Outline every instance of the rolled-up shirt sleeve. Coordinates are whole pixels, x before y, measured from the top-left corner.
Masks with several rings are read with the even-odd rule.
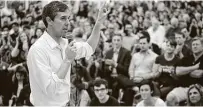
[[[77,49],[77,54],[75,59],[78,59],[86,57],[84,58],[89,59],[93,53],[93,50],[91,46],[86,42],[77,42],[73,45],[75,45]]]
[[[49,64],[49,58],[46,53],[43,49],[37,48],[33,49],[30,49],[30,51],[28,55],[27,62],[29,70],[30,82],[32,84],[36,84],[33,86],[38,86],[42,91],[48,95],[53,95],[57,94],[58,91],[56,90],[60,89],[62,84],[68,85],[68,82],[64,81],[66,80],[59,79],[57,75],[53,72]]]

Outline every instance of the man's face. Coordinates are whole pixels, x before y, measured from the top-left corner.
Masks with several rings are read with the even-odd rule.
[[[108,92],[108,88],[107,90],[104,84],[102,84],[98,87],[96,86],[94,86],[94,90],[95,94],[99,100],[103,100],[106,96]]]
[[[112,45],[113,43],[114,48],[118,48],[121,47],[122,43],[122,38],[119,36],[113,36],[112,41]]]
[[[178,45],[180,45],[184,44],[185,40],[186,39],[182,36],[184,35],[179,34],[175,34],[175,39]]]
[[[196,40],[192,42],[192,50],[194,54],[201,52],[203,50],[201,42],[201,40]]]
[[[139,40],[139,44],[141,51],[145,51],[149,49],[149,43],[148,43],[146,38],[141,39]]]
[[[57,12],[57,14],[54,19],[55,20],[51,21],[51,24],[53,25],[51,25],[53,29],[52,29],[56,36],[61,37],[65,37],[66,35],[67,32],[68,34],[68,30],[69,22],[70,14],[71,14],[69,10],[68,9],[64,12]],[[70,38],[72,38],[71,36]]]

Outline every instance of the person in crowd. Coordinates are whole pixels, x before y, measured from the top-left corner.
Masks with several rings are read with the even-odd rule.
[[[156,58],[155,63],[152,70],[155,73],[153,74],[155,79],[158,83],[159,88],[161,92],[161,98],[164,99],[165,99],[167,94],[175,87],[176,87],[176,82],[177,78],[174,74],[173,76],[174,65],[178,62],[179,62],[180,58],[176,56],[174,52],[176,48],[177,44],[175,40],[171,38],[172,39],[168,39],[166,43],[166,49],[163,55],[160,55]]]
[[[108,94],[108,82],[106,80],[102,79],[96,79],[93,84],[94,90],[96,97],[97,98],[92,99],[90,103],[90,106],[119,106],[119,104],[117,100],[113,97],[109,95]]]
[[[26,61],[28,52],[30,46],[30,42],[28,38],[28,37],[25,32],[21,32],[17,38],[16,39],[16,44],[12,51],[11,52],[11,59],[13,63],[13,64],[24,63]]]
[[[160,26],[160,22],[154,17],[152,17],[151,20],[152,26],[147,29],[148,34],[149,32],[150,38],[150,43],[156,44],[158,47],[162,49],[164,41],[165,41],[165,32],[166,32],[164,27],[161,25]]]
[[[185,102],[187,98],[187,94],[188,88],[191,84],[195,84],[198,83],[202,85],[203,69],[202,71],[203,63],[203,47],[202,49],[203,43],[201,38],[194,38],[192,42],[192,50],[193,54],[189,56],[187,56],[183,58],[176,64],[175,65],[174,74],[179,77],[178,78],[177,87],[175,88],[167,95],[166,100],[168,106],[173,106],[178,105],[181,103]]]
[[[139,88],[140,93],[143,100],[139,102],[136,106],[136,107],[140,107],[155,106],[159,106],[166,107],[166,106],[165,102],[161,99],[157,97],[153,97],[152,94],[154,91],[154,86],[151,81],[146,80],[142,82]]]
[[[16,102],[20,94],[20,93],[24,86],[28,84],[28,81],[27,74],[28,76],[26,68],[23,66],[18,66],[16,69],[16,71],[13,76],[14,76],[13,81],[13,88],[12,86],[13,90],[13,93],[10,104],[11,104],[11,106],[17,105],[16,104]]]
[[[31,37],[30,41],[31,45],[35,43],[38,38],[39,40],[39,36],[40,38],[43,33],[43,30],[40,28],[36,28],[34,36]]]
[[[177,47],[176,48],[175,53],[180,59],[186,56],[188,56],[192,54],[192,52],[190,48],[185,44],[186,38],[184,34],[180,32],[176,32],[175,35],[175,39],[177,43]]]
[[[130,51],[123,47],[122,44],[123,39],[121,34],[114,34],[112,38],[112,48],[106,52],[104,59],[105,60],[104,63],[105,76],[104,78],[108,81],[109,85],[108,85],[110,89],[113,89],[113,93],[112,93],[115,98],[118,98],[118,89],[119,91],[118,83],[117,79],[123,79],[123,76],[128,77],[129,77],[128,72],[128,70],[130,63],[131,58]]]
[[[199,84],[194,84],[190,85],[190,86],[187,93],[187,97],[188,101],[187,99],[187,105],[190,106],[203,106],[203,87]]]

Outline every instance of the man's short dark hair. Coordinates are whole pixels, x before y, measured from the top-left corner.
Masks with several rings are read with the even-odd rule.
[[[173,37],[170,37],[168,40],[168,41],[170,45],[175,47],[176,49],[177,43]]]
[[[183,38],[185,38],[185,36],[181,31],[178,31],[174,33],[177,34],[182,35]]]
[[[100,87],[102,84],[105,85],[106,89],[108,88],[108,82],[104,79],[96,79],[93,84],[93,86]]]
[[[144,31],[141,32],[142,35],[144,35],[140,37],[139,40],[144,39],[146,38],[148,43],[150,42],[150,36],[148,32]]]
[[[55,20],[54,19],[57,14],[57,12],[64,12],[68,9],[69,9],[67,5],[61,2],[57,1],[53,1],[51,2],[44,7],[42,14],[42,18],[44,23],[47,28],[48,24],[46,20],[46,17],[50,17],[51,20]]]

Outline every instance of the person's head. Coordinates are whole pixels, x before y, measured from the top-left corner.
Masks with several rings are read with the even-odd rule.
[[[112,44],[114,48],[120,48],[122,45],[122,35],[120,34],[114,34],[112,38]]]
[[[152,26],[155,31],[158,27],[159,25],[159,22],[156,17],[152,17],[151,20]]]
[[[203,42],[202,38],[197,38],[199,37],[195,38],[192,40],[192,50],[193,54],[198,54],[202,52],[203,50]]]
[[[109,23],[108,27],[109,33],[114,33],[114,29],[115,31],[114,26],[112,23],[111,23]]]
[[[148,80],[144,80],[143,82],[142,80],[140,87],[139,86],[141,96],[143,100],[147,100],[148,98],[152,97],[152,94],[154,90],[154,87],[152,82]]]
[[[169,38],[166,43],[166,53],[171,54],[173,54],[176,48],[177,44],[174,38]]]
[[[183,45],[184,44],[186,39],[184,34],[181,32],[176,32],[175,35],[175,39],[178,45]]]
[[[28,25],[26,25],[23,27],[23,31],[27,34],[25,35],[30,35],[30,26]]]
[[[129,34],[133,32],[133,26],[131,24],[126,24],[125,27],[126,34],[127,33]]]
[[[108,82],[106,80],[102,79],[96,79],[93,84],[94,90],[96,96],[99,100],[103,100],[107,95],[108,91]]]
[[[171,20],[171,25],[175,28],[177,28],[179,24],[179,22],[177,18],[173,17]]]
[[[203,87],[201,85],[197,84],[194,84],[190,86],[187,93],[188,101],[188,105],[191,106],[203,106]]]
[[[15,77],[15,82],[17,80],[18,81],[22,81],[26,79],[27,75],[27,71],[25,67],[23,66],[19,66],[16,68]]]
[[[22,43],[28,40],[28,36],[27,36],[26,32],[22,32],[19,34],[19,38]]]
[[[43,30],[40,28],[36,28],[35,32],[35,36],[39,37],[38,38],[43,34]]]
[[[18,32],[19,28],[19,24],[16,22],[15,21],[12,25],[13,30],[16,32]]]
[[[139,39],[139,44],[141,51],[140,49],[141,53],[143,50],[143,52],[148,50],[150,46],[150,36],[148,32],[144,31],[140,33],[141,35],[141,37]]]
[[[43,10],[42,17],[44,23],[48,31],[49,29],[53,34],[54,35],[57,37],[61,37],[65,36],[68,31],[69,21],[70,15],[71,17],[71,12],[68,6],[65,4],[61,2],[57,1],[53,1],[51,2],[45,6]]]

